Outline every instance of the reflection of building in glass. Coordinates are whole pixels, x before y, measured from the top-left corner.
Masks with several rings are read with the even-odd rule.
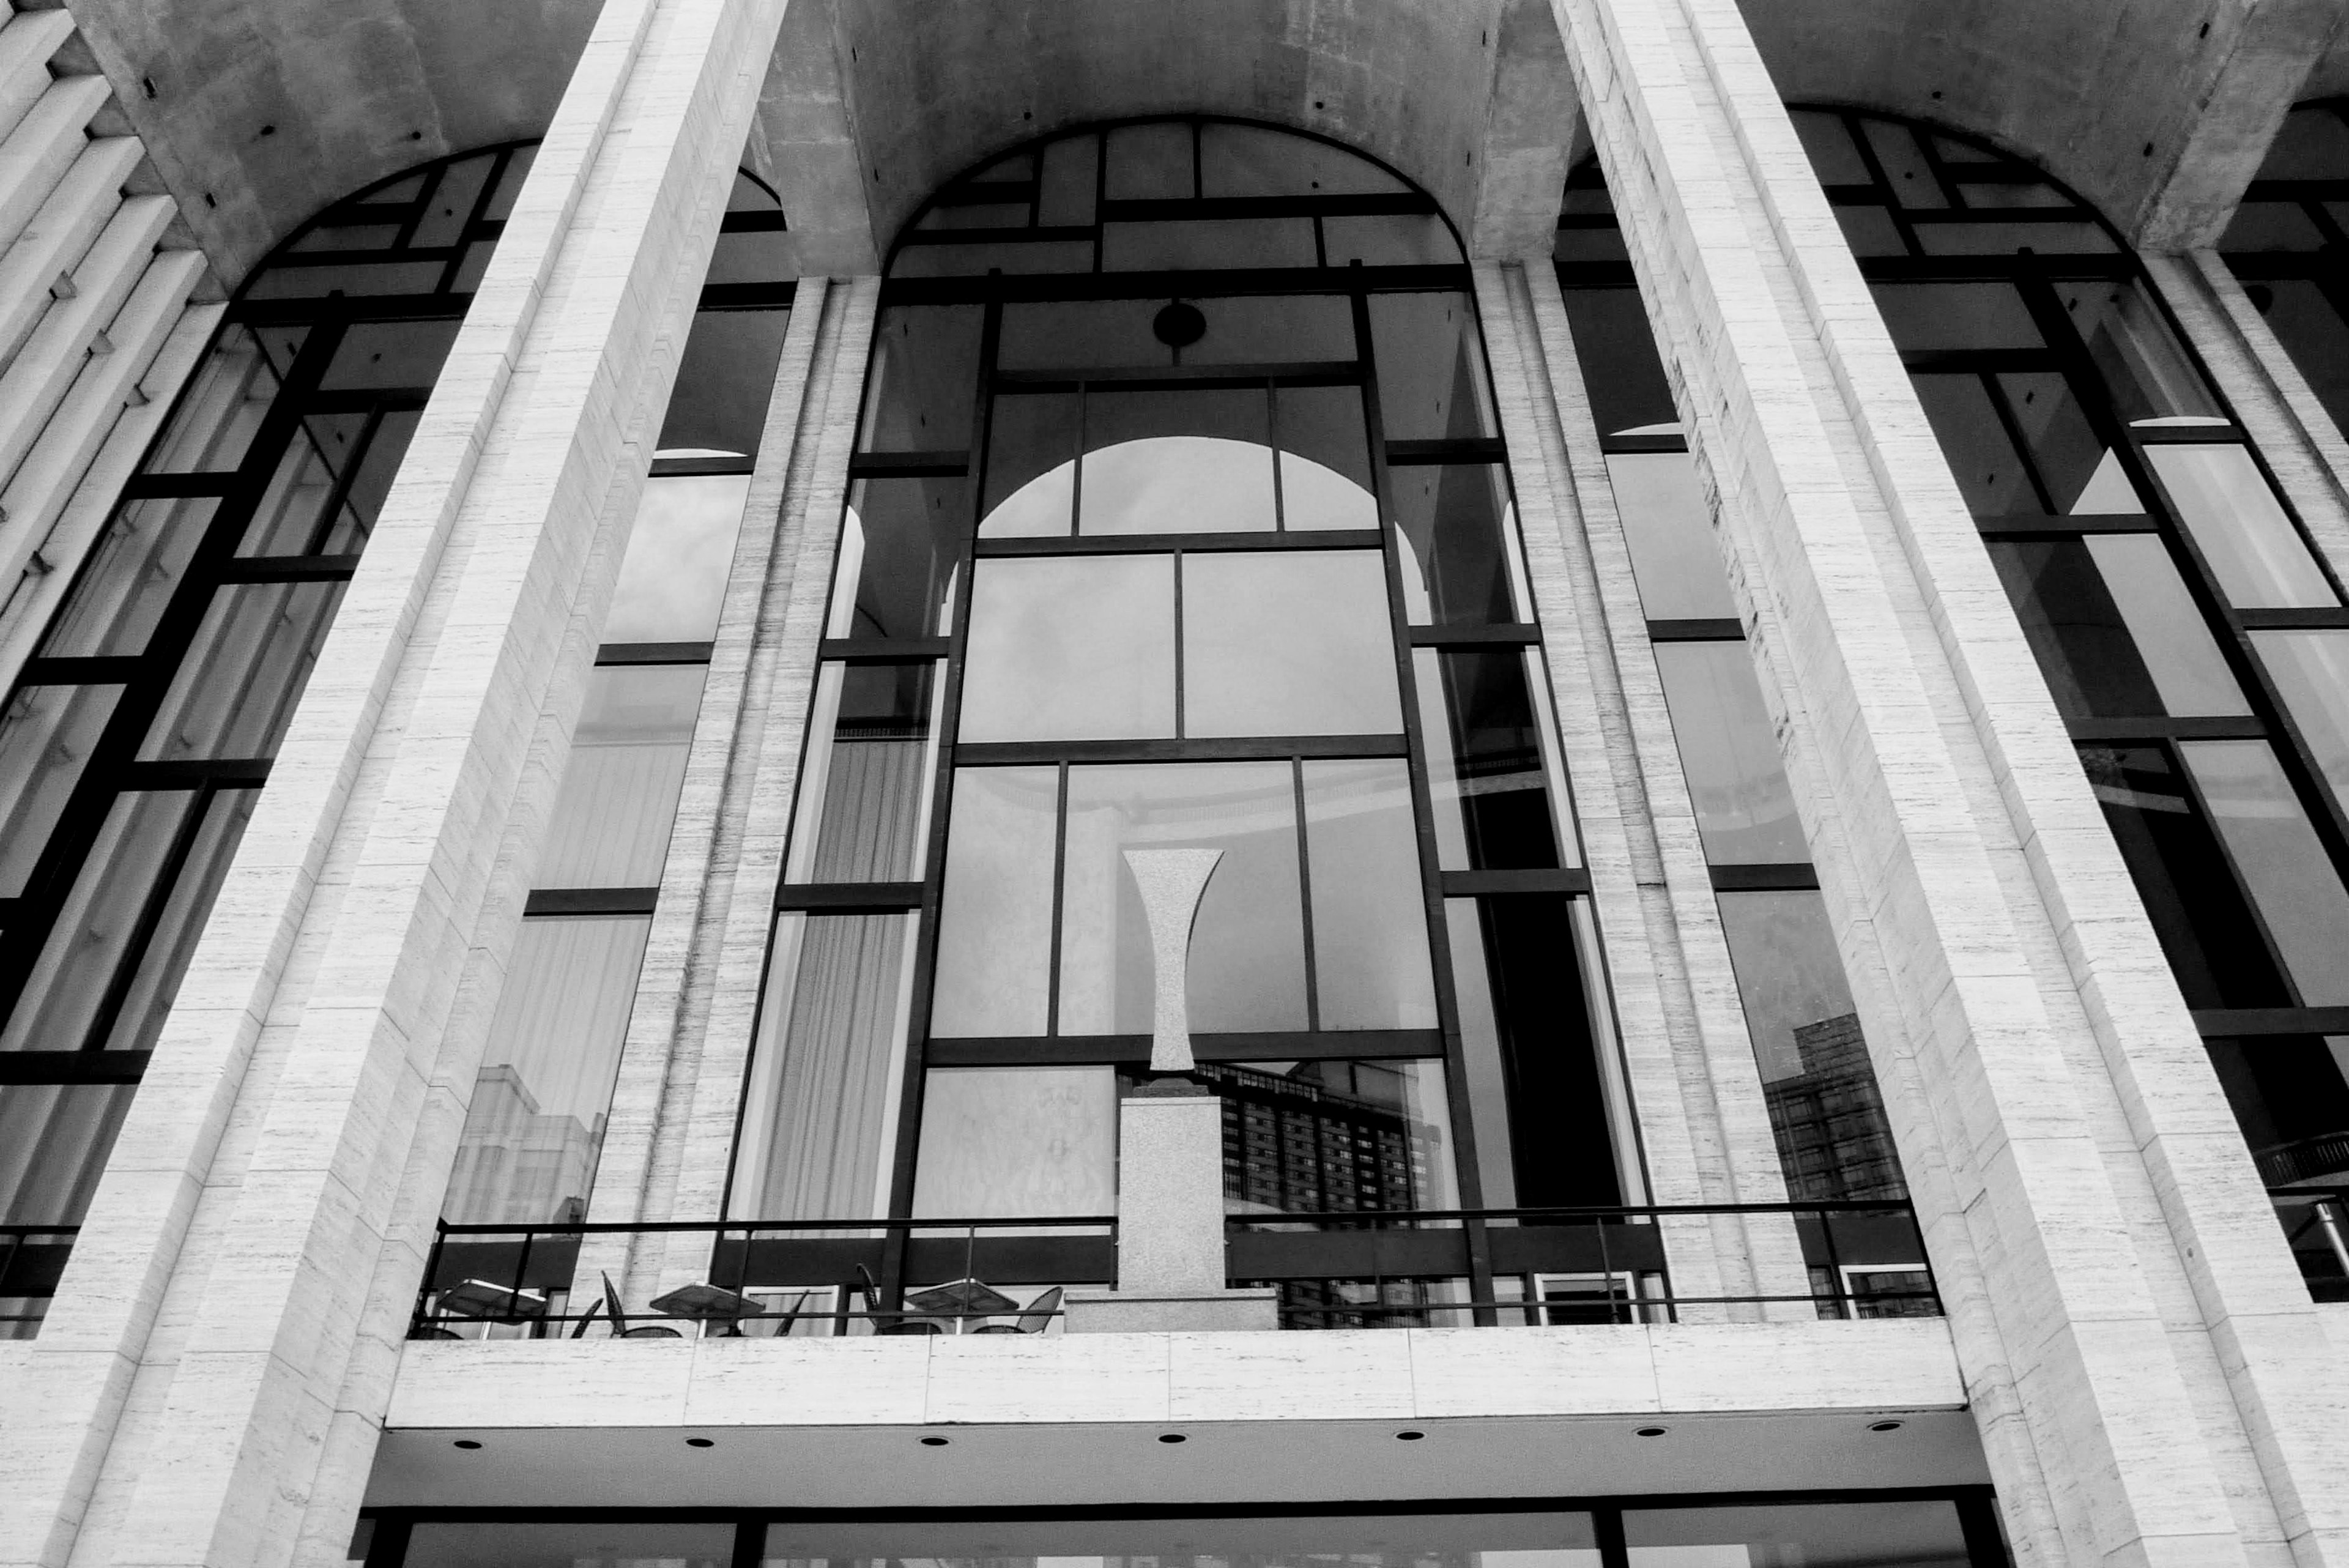
[[[1793,1038],[1802,1062],[1801,1073],[1764,1085],[1790,1198],[1799,1200],[1891,1199],[1908,1196],[1857,1015],[1847,1013],[1794,1028]]]
[[[1400,1107],[1400,1075],[1371,1064],[1314,1062],[1275,1074],[1236,1067],[1201,1067],[1198,1075],[1214,1085],[1223,1106],[1225,1196],[1237,1211],[1371,1211],[1411,1210],[1426,1181],[1424,1145]],[[1372,1097],[1381,1087],[1392,1091],[1388,1098]]]
[[[477,1083],[450,1181],[445,1212],[460,1222],[570,1222],[585,1218],[587,1193],[605,1118],[598,1114],[591,1127],[574,1116],[543,1113],[519,1073],[509,1065],[487,1067]]]

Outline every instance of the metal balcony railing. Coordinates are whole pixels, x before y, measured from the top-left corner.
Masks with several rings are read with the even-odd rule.
[[[2349,1186],[2271,1188],[2270,1196],[2313,1300],[2322,1303],[2349,1302]]]

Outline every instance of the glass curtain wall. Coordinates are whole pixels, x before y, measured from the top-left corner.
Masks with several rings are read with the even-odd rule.
[[[1795,119],[2030,641],[2261,1171],[2272,1188],[2349,1180],[2349,609],[2246,436],[2185,349],[2134,262],[2094,213],[2035,170],[1965,138],[1855,113],[1798,110]]]
[[[1632,570],[1736,976],[1789,1195],[1797,1201],[1905,1199],[1907,1192],[1871,1064],[1776,742],[1775,730],[1713,531],[1713,509],[1692,459],[1599,165],[1581,164],[1567,185],[1555,255],[1566,308],[1631,558]],[[1919,1271],[1847,1271],[1852,1293],[1918,1291],[1926,1282]],[[1925,1302],[1885,1301],[1871,1312],[1929,1311]]]
[[[771,191],[746,172],[737,182],[678,370],[609,610],[444,1201],[444,1218],[457,1223],[566,1224],[585,1218],[717,627],[793,295],[781,213]],[[534,1272],[568,1281],[569,1250],[551,1245]]]
[[[438,161],[378,184],[327,210],[279,249],[250,279],[0,710],[0,1226],[57,1227],[13,1252],[0,1229],[0,1335],[30,1334],[91,1192],[344,591],[534,151],[520,145]]]
[[[1236,1211],[1305,1212],[1620,1201],[1626,1189],[1612,1128],[1623,1114],[1573,828],[1465,265],[1433,202],[1381,168],[1326,143],[1246,125],[1179,119],[1085,131],[1019,151],[935,196],[894,254],[883,298],[729,1210],[764,1220],[1108,1214],[1114,1206],[1116,1097],[1148,1058],[1153,973],[1141,903],[1122,854],[1157,846],[1219,848],[1194,932],[1188,998],[1201,1073],[1224,1101],[1227,1199]]]
[[[2288,116],[2217,247],[2292,359],[2340,429],[2349,430],[2349,271],[2342,261],[2349,243],[2349,99],[2299,104]]]
[[[349,1555],[371,1568],[880,1568],[899,1563],[986,1562],[1002,1568],[1310,1568],[1339,1562],[1359,1568],[1722,1568],[1725,1564],[1802,1564],[1806,1568],[2005,1568],[2006,1559],[1989,1488],[1711,1501],[1694,1495],[1671,1507],[1595,1504],[1517,1511],[1428,1511],[1414,1513],[1060,1520],[927,1517],[864,1520],[803,1517],[600,1519],[588,1512],[515,1516],[388,1512],[363,1520]]]

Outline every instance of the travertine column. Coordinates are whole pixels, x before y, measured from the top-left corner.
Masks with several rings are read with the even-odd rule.
[[[2343,1551],[2344,1442],[2339,1375],[2166,965],[1974,528],[1733,0],[1552,0],[1700,467],[1767,687],[1779,689],[1785,755],[1864,1013],[1878,973],[1898,1026],[1868,1031],[1905,1161],[1920,1181],[1926,1229],[2014,1546],[2026,1562],[2323,1563]]]
[[[421,1261],[412,1238],[440,1200],[440,1183],[414,1179],[411,1155],[456,1106],[435,1106],[434,1087],[471,1083],[529,850],[507,838],[511,815],[540,806],[554,760],[529,754],[576,610],[605,595],[646,462],[692,299],[674,280],[706,265],[784,0],[608,0],[423,420],[198,950],[45,1327],[0,1412],[0,1563],[251,1566],[288,1563],[305,1535],[312,1559],[339,1560],[331,1525],[357,1509],[388,1376],[363,1376],[395,1349]]]

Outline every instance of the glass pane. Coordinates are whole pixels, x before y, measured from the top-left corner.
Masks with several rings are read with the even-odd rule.
[[[2025,349],[2041,348],[2044,340],[2016,286],[2011,282],[1871,284],[1871,292],[1898,349],[1904,354],[1955,350]]]
[[[1278,445],[1282,526],[1290,530],[1363,529],[1378,527],[1363,405],[1360,390],[1351,387],[1284,388],[1275,389],[1275,414]]]
[[[338,475],[357,457],[357,444],[364,441],[365,418],[357,414],[310,418],[281,459],[236,551],[244,556],[317,554],[330,527],[320,526]]]
[[[705,286],[786,282],[795,275],[795,246],[787,233],[771,230],[740,230],[720,233],[717,238],[704,279]]]
[[[1038,1036],[1047,1033],[1054,892],[1054,853],[1060,788],[1058,768],[957,769],[953,786],[936,950],[931,1033],[947,1037]]]
[[[2349,1036],[2274,1035],[2205,1039],[2214,1067],[2265,1182],[2271,1188],[2321,1182],[2338,1186],[2349,1181]]]
[[[2107,534],[2077,540],[1994,542],[1988,546],[2060,710],[2071,718],[2243,715],[2251,711],[2159,535]]]
[[[1312,919],[1318,1023],[1320,1029],[1435,1029],[1439,1024],[1430,959],[1423,880],[1407,762],[1397,759],[1301,763]]]
[[[121,695],[121,686],[37,686],[20,689],[0,710],[0,897],[14,898],[25,891],[26,879],[38,860]]]
[[[1528,686],[1529,653],[1516,649],[1443,650],[1418,649],[1413,652],[1440,863],[1444,869],[1510,869],[1559,867],[1560,838],[1551,804],[1540,722]]]
[[[1165,303],[1159,299],[1005,304],[997,361],[999,370],[1025,370],[1168,367],[1174,364],[1173,349],[1155,337],[1153,323]],[[1224,302],[1194,302],[1208,318],[1211,336],[1216,328],[1215,306]],[[998,397],[995,418],[1001,419],[1005,399]]]
[[[2080,747],[2084,766],[2189,1008],[2286,1006],[2291,999],[2210,826],[2166,750],[2156,746],[2116,747]]]
[[[360,322],[347,328],[321,379],[320,389],[326,391],[398,389],[429,389],[433,385],[461,324],[459,319]],[[337,269],[342,276],[326,286],[354,294],[375,292],[427,292],[436,286],[442,265],[436,262],[419,267],[394,266]],[[378,279],[394,286],[380,289],[368,286]]]
[[[735,1527],[732,1523],[503,1523],[427,1521],[414,1525],[404,1568],[731,1568]]]
[[[868,452],[959,451],[970,445],[972,403],[977,392],[981,307],[976,305],[895,306],[882,311],[867,375],[864,426],[858,449]]]
[[[1227,366],[1349,362],[1359,357],[1349,300],[1336,296],[1262,296],[1193,301],[1207,321],[1205,337],[1181,351],[1181,363],[1190,366]]]
[[[2000,394],[2037,470],[2047,506],[2057,515],[2141,514],[2147,508],[2115,455],[2091,427],[2077,395],[2064,378],[2054,373],[2017,373],[1994,377]]]
[[[895,1127],[906,1041],[917,917],[910,913],[833,916],[785,913],[777,919],[728,1208],[737,1217],[771,1220],[856,1219],[887,1212]]]
[[[1909,248],[1899,224],[1883,206],[1873,204],[1837,204],[1831,209],[1853,254],[1859,257],[1906,256]]]
[[[791,312],[787,309],[697,312],[679,363],[657,446],[657,452],[683,455],[710,453],[757,454]]]
[[[2246,201],[2240,203],[2220,240],[2218,249],[2230,256],[2249,253],[2273,252],[2317,253],[2324,244],[2323,234],[2298,201]]]
[[[836,638],[926,638],[945,635],[949,626],[956,564],[968,518],[965,479],[871,479],[854,482],[844,518],[826,635]],[[854,584],[853,598],[842,587]]]
[[[2245,294],[2259,309],[2296,367],[2339,428],[2349,429],[2349,324],[2323,286],[2311,280],[2279,279],[2245,285]]]
[[[517,936],[450,1180],[442,1217],[458,1223],[569,1224],[585,1217],[650,920],[648,916],[525,919]]]
[[[1676,423],[1680,418],[1640,295],[1631,288],[1568,288],[1563,296],[1575,350],[1600,437]]]
[[[2330,607],[2340,601],[2299,533],[2244,446],[2217,445],[2152,445],[2145,452],[2230,602],[2237,608]]]
[[[1824,184],[1866,184],[1874,182],[1868,164],[1855,147],[1845,119],[1840,114],[1814,110],[1793,110],[1790,116],[1820,182]]]
[[[225,586],[217,591],[139,751],[140,760],[264,757],[274,755],[327,634],[347,583],[326,581]]]
[[[1043,226],[1088,226],[1094,222],[1100,142],[1097,135],[1087,133],[1062,138],[1042,149],[1037,222]]]
[[[1008,274],[1092,273],[1094,244],[1089,240],[1071,242],[1028,240],[988,244],[905,244],[897,251],[889,269],[893,277],[980,276],[997,269]]]
[[[647,480],[600,639],[605,643],[709,641],[715,636],[750,483],[750,475],[688,475]]]
[[[1194,178],[1192,126],[1185,122],[1158,122],[1112,129],[1105,140],[1108,161],[1104,193],[1111,201],[1189,199],[1197,193]]]
[[[2110,236],[2092,221],[2064,222],[1998,223],[1976,222],[1917,225],[1920,247],[1926,255],[2013,255],[2027,250],[2044,254],[2111,254],[2117,249]]]
[[[1906,127],[1870,118],[1861,122],[1864,136],[1873,151],[1892,199],[1907,209],[1941,209],[1949,202],[1913,134]]]
[[[1462,258],[1458,244],[1442,218],[1433,213],[1323,218],[1322,224],[1327,265],[1344,268],[1358,261],[1366,266],[1458,265]]]
[[[1138,223],[1104,223],[1102,232],[1102,267],[1104,272],[1247,268],[1308,268],[1317,265],[1316,239],[1309,217],[1165,221]]]
[[[1973,517],[1984,519],[2047,515],[2056,510],[2051,498],[2042,492],[2020,455],[1991,391],[1982,376],[1919,374],[1912,377],[1913,385],[1944,456]]]
[[[1708,863],[1724,865],[1806,862],[1810,856],[1781,761],[1772,722],[1747,644],[1738,641],[1661,643],[1653,649]]]
[[[1229,1212],[1343,1212],[1456,1208],[1459,1202],[1450,1137],[1450,1111],[1440,1060],[1358,1062],[1318,1060],[1216,1064],[1199,1071],[1222,1102],[1225,1195]]]
[[[946,1069],[926,1072],[912,1211],[919,1217],[989,1218],[1109,1215],[1116,1210],[1117,1081],[1114,1070],[1108,1066]]]
[[[264,358],[259,345],[245,327],[233,326],[223,334],[182,397],[162,438],[149,456],[143,472],[160,473],[232,471],[240,464],[252,438],[278,389],[278,379]]]
[[[1381,416],[1387,440],[1481,438],[1496,434],[1475,316],[1464,294],[1373,294],[1368,305],[1377,359]]]
[[[1570,898],[1557,894],[1518,894],[1480,898],[1448,898],[1444,907],[1485,1207],[1613,1205],[1623,1200],[1609,1130],[1611,1110],[1590,1027],[1590,1009],[1578,961],[1582,947]]]
[[[1944,1499],[1910,1501],[1626,1511],[1622,1522],[1632,1568],[1722,1568],[1724,1563],[1808,1563],[1823,1568],[1855,1568],[1863,1564],[1900,1564],[1902,1568],[1966,1568],[1971,1561],[1955,1504]]]
[[[1876,1079],[1821,895],[1813,891],[1721,893],[1718,903],[1790,1197],[1798,1201],[1903,1198],[1907,1195]]]
[[[1402,728],[1383,559],[1374,551],[1192,555],[1183,564],[1184,733],[1194,737],[1397,733]]]
[[[1294,1031],[1308,1027],[1296,795],[1290,765],[1282,762],[1085,767],[1070,769],[1062,895],[1058,1033],[1065,1034],[1146,1033],[1153,1028],[1154,970],[1146,919],[1123,853],[1126,848],[1215,847],[1224,851],[1201,899],[1192,931],[1188,995],[1190,1027],[1200,1033]]]
[[[654,887],[660,882],[706,672],[703,666],[600,666],[592,670],[533,886],[551,888]]]
[[[1610,454],[1605,459],[1624,529],[1643,612],[1649,619],[1735,619],[1738,613],[1711,523],[1711,510],[1691,458],[1682,452]]]
[[[1251,390],[1093,392],[1086,398],[1078,532],[1088,535],[1269,531],[1275,527],[1274,469],[1266,392]]]
[[[2179,747],[2212,819],[2307,1006],[2349,1005],[2349,894],[2267,742],[2191,742]]]
[[[785,879],[788,884],[914,880],[922,876],[928,801],[935,772],[936,704],[944,692],[932,662],[910,664],[844,665],[828,662],[820,670]]]
[[[2253,631],[2251,638],[2315,765],[2345,809],[2349,809],[2349,631]]]
[[[1071,530],[1080,425],[1080,401],[1075,394],[999,396],[993,404],[988,433],[985,487],[978,534],[982,537],[1067,535]]]
[[[958,733],[961,742],[1164,737],[1174,733],[1174,562],[1165,556],[985,559],[975,569]]]
[[[171,598],[184,580],[188,564],[202,538],[219,502],[210,497],[126,501],[84,566],[68,598],[37,649],[41,657],[86,657],[141,653]]]
[[[257,788],[219,791],[201,804],[167,897],[153,912],[154,927],[140,944],[132,944],[133,967],[120,977],[123,987],[103,1044],[112,1050],[151,1050],[161,1030],[259,796]]]
[[[0,1085],[0,1224],[74,1226],[81,1223],[137,1086],[132,1085]]]
[[[1502,624],[1531,621],[1514,554],[1515,523],[1506,468],[1497,464],[1399,467],[1390,472],[1394,521],[1409,548],[1402,554],[1405,610],[1413,625]]]
[[[494,160],[476,157],[451,164],[441,170],[410,243],[414,245],[438,247],[455,243],[470,221]]]
[[[2214,418],[2220,414],[2202,379],[2175,338],[2157,306],[2140,284],[2131,279],[2057,284],[2057,296],[2104,377],[2117,412],[2127,421],[2171,417]],[[2038,247],[2051,253],[2056,246],[2048,241]]]
[[[1399,193],[1410,189],[1402,181],[1359,155],[1330,144],[1265,128],[1210,121],[1201,127],[1200,153],[1203,192],[1206,197]]]

